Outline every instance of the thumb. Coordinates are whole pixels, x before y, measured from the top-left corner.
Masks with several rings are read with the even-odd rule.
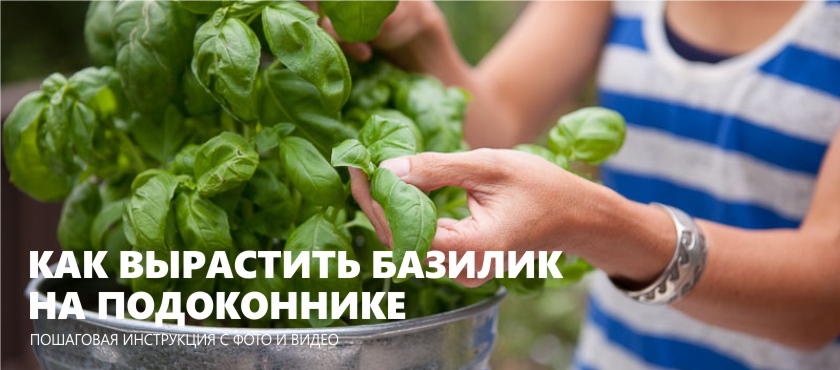
[[[455,186],[470,190],[477,190],[484,185],[493,184],[503,180],[508,176],[507,167],[504,163],[504,156],[500,155],[500,151],[491,149],[479,149],[473,151],[453,153],[442,153],[428,152],[415,155],[390,159],[382,162],[379,167],[388,169],[395,173],[400,179],[425,191],[434,190],[446,186]]]

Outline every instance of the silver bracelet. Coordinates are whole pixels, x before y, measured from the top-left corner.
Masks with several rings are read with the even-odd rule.
[[[639,302],[652,305],[666,305],[676,301],[686,295],[696,284],[703,272],[707,257],[707,245],[702,231],[689,215],[678,209],[657,203],[650,204],[662,208],[670,215],[676,228],[677,242],[673,257],[663,273],[650,285],[639,290],[631,291],[623,289],[614,283],[619,290],[632,299]]]

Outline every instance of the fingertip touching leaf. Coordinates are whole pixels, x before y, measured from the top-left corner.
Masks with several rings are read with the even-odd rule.
[[[331,160],[331,164],[335,167],[347,166],[357,168],[363,170],[369,178],[375,169],[368,149],[357,140],[353,139],[348,139],[332,149]]]
[[[383,111],[376,114],[371,115],[359,133],[359,140],[369,151],[375,165],[387,159],[415,154],[422,150],[422,138],[411,120],[395,111]]]
[[[393,262],[399,267],[407,251],[417,251],[420,262],[424,260],[430,248],[437,228],[437,218],[434,204],[429,197],[417,188],[402,181],[392,171],[378,167],[374,172],[371,181],[371,196],[383,207],[392,235],[393,251]]]

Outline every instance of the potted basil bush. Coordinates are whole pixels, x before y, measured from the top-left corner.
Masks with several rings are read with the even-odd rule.
[[[120,251],[154,252],[157,260],[168,261],[171,251],[225,252],[231,260],[241,251],[342,251],[360,263],[361,273],[354,279],[338,279],[337,266],[329,265],[330,278],[267,278],[260,272],[256,278],[165,278],[35,280],[28,289],[41,292],[108,291],[145,292],[158,299],[164,292],[180,292],[184,298],[195,292],[367,292],[404,291],[406,321],[367,319],[187,319],[187,326],[155,326],[153,322],[88,316],[85,320],[35,320],[38,334],[119,334],[119,342],[79,343],[62,346],[35,346],[44,368],[260,368],[267,367],[350,368],[485,368],[495,339],[495,321],[501,286],[520,294],[578,280],[590,267],[574,257],[562,261],[563,280],[497,278],[477,288],[467,289],[447,279],[409,279],[401,282],[372,278],[372,251],[386,250],[350,194],[346,166],[363,163],[378,201],[395,209],[387,213],[394,230],[395,264],[407,249],[424,255],[429,249],[437,217],[463,218],[469,214],[463,189],[445,188],[426,194],[375,167],[384,159],[426,151],[451,152],[467,149],[462,139],[462,122],[469,96],[459,88],[447,87],[431,77],[403,71],[379,59],[364,64],[348,63],[335,40],[318,25],[320,17],[329,16],[339,36],[348,41],[370,41],[396,6],[395,1],[323,2],[320,15],[294,1],[155,1],[91,2],[84,28],[87,49],[97,65],[68,76],[55,73],[18,103],[3,127],[3,148],[13,184],[32,197],[45,202],[64,201],[57,235],[62,248],[69,251],[108,251],[103,267],[110,276],[117,275]],[[616,151],[623,139],[623,120],[610,112],[592,108],[564,117],[550,135],[548,148],[532,145],[519,147],[567,168],[570,161],[597,163]],[[605,138],[589,136],[580,126],[591,121],[606,122],[614,128],[601,157],[579,156],[577,150]],[[205,338],[191,346],[131,341],[145,332]],[[238,338],[269,336],[271,344],[230,342]],[[321,266],[313,260],[311,269],[316,277]],[[398,188],[402,191],[378,192],[376,188]]]

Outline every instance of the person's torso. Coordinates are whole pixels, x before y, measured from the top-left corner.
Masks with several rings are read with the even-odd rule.
[[[688,62],[673,52],[665,36],[662,3],[616,2],[612,24],[601,63],[598,82],[599,104],[623,114],[628,123],[627,139],[618,156],[602,165],[602,181],[629,199],[643,203],[658,202],[678,207],[693,216],[743,228],[757,229],[797,227],[809,208],[815,180],[828,145],[840,125],[840,1],[806,3],[783,29],[754,51],[714,64]],[[634,303],[617,292],[602,273],[593,275],[587,324],[583,328],[575,365],[579,369],[642,369],[657,368],[700,369],[840,369],[840,340],[814,354],[805,354],[765,340],[704,324],[667,307],[649,307]]]

